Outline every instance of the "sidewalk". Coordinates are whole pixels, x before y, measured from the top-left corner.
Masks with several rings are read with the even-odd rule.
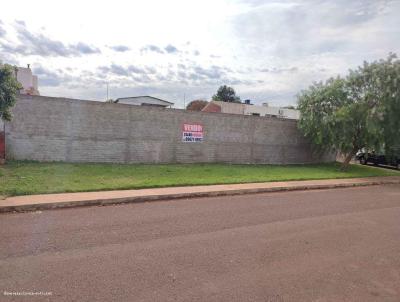
[[[343,179],[317,180],[278,182],[219,185],[178,187],[132,190],[106,191],[75,193],[47,194],[10,197],[0,201],[0,212],[26,211],[30,211],[59,208],[127,203],[140,202],[195,197],[207,197],[270,192],[299,190],[322,189],[327,189],[386,184],[400,184],[400,176],[391,176],[389,177],[375,177]]]

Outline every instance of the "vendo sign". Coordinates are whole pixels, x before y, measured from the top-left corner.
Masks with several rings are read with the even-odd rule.
[[[185,142],[202,142],[203,140],[203,126],[200,124],[194,124],[184,123],[182,127],[182,141]]]

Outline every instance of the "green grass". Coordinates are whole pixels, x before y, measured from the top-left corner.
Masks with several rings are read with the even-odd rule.
[[[152,188],[159,187],[198,185],[277,181],[340,178],[400,175],[398,171],[356,165],[352,165],[346,173],[339,171],[339,163],[305,165],[288,165],[284,166],[270,165],[240,165],[218,164],[164,164],[152,165],[138,164],[130,165],[108,164],[83,164],[26,162],[14,161],[0,167],[0,195],[9,196],[47,193],[92,191],[126,189]]]

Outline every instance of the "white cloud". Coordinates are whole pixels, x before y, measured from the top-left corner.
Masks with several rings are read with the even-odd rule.
[[[116,97],[138,94],[153,94],[182,105],[183,93],[187,99],[204,98],[209,99],[219,86],[225,84],[232,85],[242,98],[285,105],[295,103],[295,94],[313,82],[343,73],[367,60],[379,59],[400,48],[400,2],[372,0],[358,1],[327,1],[311,0],[307,1],[221,0],[189,1],[182,0],[158,1],[154,0],[130,1],[119,0],[98,2],[73,0],[67,1],[25,1],[17,0],[4,3],[0,14],[0,60],[23,65],[30,63],[38,69],[42,94],[94,99],[105,99],[106,83],[110,82],[112,95]]]

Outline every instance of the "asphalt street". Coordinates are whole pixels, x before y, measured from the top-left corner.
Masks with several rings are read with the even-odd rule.
[[[0,215],[0,301],[241,301],[400,301],[400,184],[342,189],[286,192],[223,197],[174,200],[112,206],[76,208]]]

